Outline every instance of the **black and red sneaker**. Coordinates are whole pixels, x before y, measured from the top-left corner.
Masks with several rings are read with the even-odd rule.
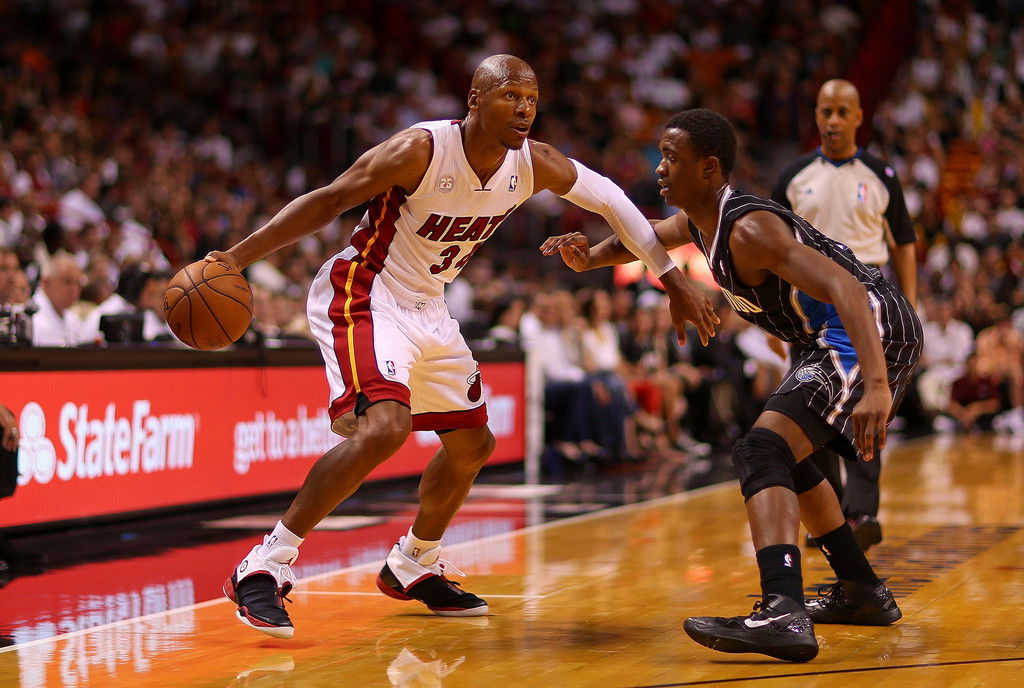
[[[290,568],[298,554],[297,548],[278,546],[265,555],[263,546],[258,544],[236,568],[224,584],[223,592],[237,607],[236,616],[242,623],[274,637],[287,639],[294,636],[294,628],[284,605],[287,596],[296,580]]]
[[[470,617],[487,615],[489,609],[487,601],[461,588],[458,583],[450,580],[445,575],[446,568],[460,574],[451,564],[439,558],[439,547],[422,554],[417,561],[402,553],[399,545],[395,545],[376,580],[377,588],[387,596],[401,600],[417,600],[424,603],[431,611],[440,616]],[[403,585],[402,579],[408,583]]]

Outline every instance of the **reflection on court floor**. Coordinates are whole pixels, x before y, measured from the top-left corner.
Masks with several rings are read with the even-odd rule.
[[[231,605],[216,595],[226,567],[246,545],[236,539],[137,560],[83,565],[48,578],[46,590],[19,578],[3,591],[4,627],[16,644],[0,652],[0,674],[6,686],[374,686],[391,687],[590,686],[608,688],[703,685],[838,686],[882,681],[888,686],[1016,686],[1024,673],[1024,527],[1024,451],[977,436],[954,442],[925,439],[888,450],[883,486],[884,541],[869,554],[898,597],[905,619],[889,628],[818,626],[821,654],[809,664],[792,665],[757,656],[719,655],[690,642],[681,631],[682,619],[693,614],[738,614],[749,610],[758,582],[742,504],[735,483],[587,513],[551,523],[529,517],[539,502],[559,495],[511,499],[475,498],[457,533],[462,542],[446,548],[446,556],[467,572],[466,587],[488,599],[493,613],[483,618],[440,618],[416,603],[393,600],[376,593],[373,581],[396,527],[385,522],[356,530],[318,533],[303,550],[302,581],[289,608],[297,630],[294,640],[274,640],[236,623]],[[832,580],[821,554],[805,551],[808,590]],[[135,579],[132,589],[119,588],[117,579]],[[366,541],[341,540],[362,531]],[[12,623],[10,608],[22,610]]]

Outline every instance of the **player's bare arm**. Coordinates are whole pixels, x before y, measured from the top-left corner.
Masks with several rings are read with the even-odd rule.
[[[892,405],[880,335],[869,307],[866,289],[855,277],[818,252],[798,242],[791,228],[775,214],[765,211],[755,211],[738,219],[729,238],[737,277],[746,284],[753,286],[762,283],[771,272],[814,298],[834,305],[856,351],[864,386],[864,396],[852,413],[858,450],[867,460],[874,459],[875,446],[884,447],[886,428]]]
[[[606,178],[573,161],[546,144],[535,143],[530,145],[534,162],[535,192],[547,189],[588,210],[602,215],[612,228],[621,242],[659,276],[670,299],[670,310],[678,339],[682,343],[686,341],[685,320],[695,324],[700,340],[705,344],[715,333],[715,324],[719,322],[709,299],[686,280],[671,260],[647,221],[619,187]]]
[[[575,167],[569,159],[559,151],[547,144],[537,141],[530,141],[530,150],[533,161],[534,173],[534,194],[544,190],[548,190],[557,195],[562,196],[568,193],[577,180],[577,172]]]
[[[594,246],[590,246],[589,239],[579,231],[547,238],[542,244],[539,250],[545,255],[552,255],[558,252],[566,264],[575,271],[580,272],[592,269],[629,263],[639,259],[625,247],[616,235],[612,235]],[[687,227],[687,218],[685,213],[680,212],[666,220],[650,221],[657,237],[667,250],[692,242]]]
[[[241,269],[288,245],[322,228],[337,216],[394,186],[400,187],[411,194],[418,186],[429,164],[432,151],[432,136],[424,129],[406,129],[366,152],[347,170],[331,183],[294,199],[262,227],[227,251],[214,251],[206,258],[222,261]]]

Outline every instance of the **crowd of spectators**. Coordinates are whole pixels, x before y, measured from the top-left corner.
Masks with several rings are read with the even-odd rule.
[[[942,430],[969,430],[986,426],[1024,435],[1024,375],[1024,243],[1024,120],[1018,115],[1024,108],[1024,22],[1019,3],[951,3],[930,1],[918,3],[917,47],[874,117],[874,148],[891,163],[901,178],[919,242],[922,315],[926,322],[926,346],[918,382],[925,411],[939,415],[934,426]],[[991,413],[964,412],[980,396]],[[994,384],[977,384],[979,377],[994,380]]]
[[[417,120],[461,116],[471,69],[486,55],[508,51],[526,57],[540,76],[541,100],[534,135],[615,179],[650,217],[666,214],[653,180],[657,136],[664,119],[681,108],[700,105],[720,110],[737,125],[742,151],[732,181],[754,192],[767,193],[781,145],[787,153],[814,140],[813,97],[823,80],[846,72],[881,1],[861,0],[828,3],[727,0],[699,5],[678,0],[493,0],[468,4],[423,0],[260,2],[253,0],[129,0],[100,4],[66,0],[16,1],[0,5],[0,20],[11,38],[0,44],[0,286],[0,303],[31,304],[43,344],[73,345],[103,342],[98,314],[146,312],[146,339],[169,339],[155,295],[175,269],[245,236],[295,196],[330,180],[369,147]],[[1014,430],[1024,394],[1020,332],[1024,329],[1024,119],[1024,24],[1010,3],[918,1],[914,53],[874,115],[870,146],[898,170],[919,238],[923,315],[957,344],[951,351],[929,347],[921,372],[922,401],[930,414],[946,414],[955,428],[970,429],[951,405],[971,351],[981,373],[999,377],[996,427]],[[570,230],[608,232],[599,220],[545,194],[512,216],[451,287],[447,300],[467,335],[490,344],[564,341],[564,366],[547,374],[558,416],[583,419],[551,430],[553,451],[568,461],[589,457],[625,459],[657,451],[677,464],[736,433],[783,366],[755,332],[730,316],[713,346],[681,349],[670,339],[657,295],[611,286],[610,271],[577,275],[535,252],[544,236]],[[247,270],[255,298],[254,328],[265,337],[303,337],[303,296],[321,262],[344,246],[361,208]],[[623,432],[605,433],[608,418],[623,418]]]
[[[0,20],[10,38],[0,46],[0,241],[13,248],[35,289],[52,254],[70,252],[86,275],[88,302],[116,288],[121,268],[132,263],[163,273],[237,241],[298,194],[332,179],[365,150],[416,120],[462,115],[470,72],[484,55],[507,51],[529,57],[543,85],[535,136],[615,178],[652,215],[663,212],[650,176],[657,157],[655,132],[669,114],[698,102],[720,108],[735,120],[757,156],[762,140],[807,138],[812,127],[809,109],[798,107],[820,80],[841,70],[856,47],[860,19],[844,2],[820,9],[812,3],[730,0],[697,8],[688,3],[641,0],[451,3],[434,0],[359,2],[315,0],[298,4],[249,0],[125,0],[97,5],[74,0],[20,1],[0,5]],[[250,280],[267,290],[257,323],[273,332],[295,332],[306,286],[324,258],[343,246],[358,211],[250,271]],[[548,234],[584,223],[583,214],[540,199],[513,217],[489,251],[522,262]],[[517,282],[539,279],[538,269],[516,269],[507,258],[495,267]],[[72,343],[90,343],[103,336],[80,328],[64,313]],[[760,180],[750,162],[742,162],[737,174],[755,186]]]

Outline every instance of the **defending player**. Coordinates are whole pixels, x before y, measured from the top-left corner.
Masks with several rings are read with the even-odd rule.
[[[660,143],[662,159],[657,168],[662,196],[683,211],[655,226],[660,238],[669,248],[694,241],[704,254],[724,295],[740,316],[790,344],[793,365],[748,434],[736,442],[731,456],[738,472],[760,573],[763,596],[749,616],[688,618],[684,630],[699,643],[724,652],[756,652],[791,661],[808,661],[819,652],[812,622],[886,625],[902,617],[891,593],[876,576],[844,518],[833,489],[807,456],[825,444],[844,454],[874,459],[884,443],[890,412],[909,380],[921,352],[922,325],[905,297],[874,268],[857,261],[849,249],[819,233],[803,219],[775,203],[731,189],[727,181],[735,158],[736,138],[729,121],[714,111],[699,109],[682,112],[668,121]],[[633,259],[617,239],[608,239],[590,250],[585,237],[576,233],[548,239],[541,248],[546,255],[560,252],[566,263],[578,271]],[[825,597],[805,603],[797,537],[800,517],[822,547],[839,580]]]
[[[858,90],[850,81],[832,78],[822,85],[817,95],[815,117],[822,143],[814,153],[801,157],[782,172],[772,192],[772,200],[803,217],[825,235],[848,246],[862,263],[877,267],[898,286],[911,304],[916,307],[916,282],[915,235],[899,179],[892,168],[857,145],[856,136],[863,119]],[[846,463],[845,487],[841,475],[839,457],[830,450],[822,448],[811,457],[836,489],[845,514],[862,548],[866,550],[882,540],[882,529],[877,517],[879,509],[881,460]]]
[[[226,252],[216,251],[207,256],[242,268],[320,228],[345,211],[370,199],[369,209],[344,250],[327,261],[312,284],[307,306],[310,325],[324,356],[330,388],[332,429],[351,437],[319,458],[278,526],[239,565],[225,584],[225,594],[237,604],[240,621],[276,637],[289,638],[295,633],[282,600],[296,580],[290,569],[302,541],[319,521],[356,490],[369,472],[399,449],[411,430],[435,430],[443,443],[423,473],[419,488],[420,508],[412,526],[391,551],[376,583],[390,597],[419,600],[438,615],[471,616],[487,614],[487,602],[446,579],[440,547],[442,536],[493,447],[477,364],[443,302],[443,288],[514,209],[545,188],[584,208],[602,214],[625,244],[668,284],[678,336],[684,338],[684,320],[693,321],[703,342],[714,333],[715,317],[710,302],[685,282],[647,222],[616,185],[547,145],[527,140],[538,101],[538,84],[532,69],[520,59],[500,54],[484,60],[473,75],[466,120],[423,122],[400,132],[364,154],[332,183],[293,200],[264,226]]]

